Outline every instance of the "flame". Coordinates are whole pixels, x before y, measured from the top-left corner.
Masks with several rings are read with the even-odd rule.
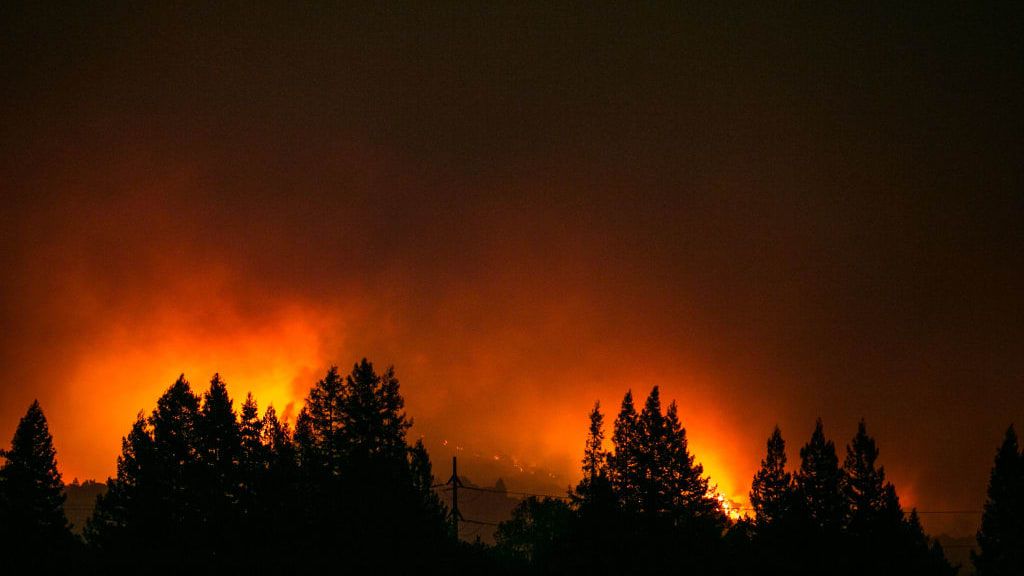
[[[724,494],[716,490],[714,494],[720,508],[731,520],[735,521],[739,520],[747,515],[744,510],[736,501],[729,498]]]

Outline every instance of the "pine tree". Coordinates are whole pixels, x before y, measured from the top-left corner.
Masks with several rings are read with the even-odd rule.
[[[1003,576],[1024,574],[1024,456],[1020,451],[1015,430],[1010,426],[996,455],[990,478],[981,527],[977,535],[977,541],[980,552],[971,554],[978,576]]]
[[[874,534],[891,533],[904,518],[895,495],[895,490],[885,480],[885,468],[875,465],[879,452],[875,440],[867,434],[864,420],[859,421],[857,433],[847,448],[847,454],[843,466],[842,487],[849,516],[847,520],[847,529],[854,534]]]
[[[98,500],[96,509],[87,526],[86,534],[91,544],[112,555],[106,558],[126,562],[149,555],[171,564],[197,561],[196,537],[203,533],[207,513],[204,482],[207,478],[199,457],[203,450],[199,434],[200,401],[182,375],[157,401],[157,405],[148,419],[143,419],[141,412],[130,433],[122,442],[122,453],[118,460],[118,478],[109,482],[108,494]],[[173,557],[165,553],[170,550],[175,550]]]
[[[34,401],[20,421],[13,437],[10,450],[2,453],[5,460],[0,470],[0,549],[3,561],[12,566],[20,566],[22,560],[30,560],[38,565],[48,565],[55,561],[54,555],[61,556],[67,553],[72,539],[63,507],[65,497],[61,477],[56,465],[56,454],[45,416],[38,402]]]
[[[300,513],[305,502],[299,499],[296,491],[301,483],[297,451],[288,425],[279,421],[274,406],[270,405],[266,410],[259,427],[261,432],[260,439],[262,460],[257,482],[255,509],[256,517],[253,523],[259,532],[257,539],[267,545],[276,545],[287,544],[295,525],[279,523],[279,518]]]
[[[636,511],[640,509],[640,487],[643,481],[639,460],[640,442],[638,415],[635,408],[631,391],[627,391],[623,399],[619,413],[614,423],[613,440],[614,452],[609,461],[609,468],[612,484],[616,497],[626,511]]]
[[[155,455],[159,472],[154,479],[159,484],[160,504],[159,509],[166,515],[167,543],[183,540],[186,534],[194,534],[201,527],[203,514],[202,503],[197,497],[200,490],[201,466],[199,458],[200,445],[198,427],[200,399],[192,390],[183,373],[170,388],[158,399],[156,407],[149,419],[153,434]]]
[[[268,461],[268,467],[272,468],[276,465],[294,464],[295,448],[292,436],[287,423],[281,423],[277,416],[274,406],[270,405],[266,410],[260,426],[261,436],[261,443],[267,455]]]
[[[379,375],[374,370],[373,364],[364,359],[354,366],[352,372],[345,379],[345,392],[342,403],[340,436],[347,455],[362,460],[378,456],[393,460],[403,458],[407,446],[405,436],[411,424],[404,412],[404,401],[399,392],[399,383],[391,367]]]
[[[499,524],[495,536],[498,548],[506,553],[533,563],[537,566],[544,566],[559,556],[559,550],[563,544],[571,525],[572,511],[566,503],[559,499],[530,496],[521,501],[515,508],[510,519]]]
[[[840,529],[846,514],[843,496],[841,490],[842,478],[834,443],[825,438],[822,421],[819,417],[810,441],[800,450],[801,466],[795,477],[799,509],[803,518],[818,530],[833,531]]]
[[[600,410],[600,403],[596,402],[589,416],[590,423],[582,463],[583,477],[575,489],[573,496],[575,502],[582,507],[594,506],[600,500],[610,500],[611,494],[611,487],[609,475],[608,455],[604,448],[604,430],[603,425],[604,417]]]
[[[432,464],[422,439],[418,439],[414,445],[409,450],[409,465],[412,481],[412,488],[419,501],[418,503],[426,513],[426,516],[438,519],[443,519],[445,515],[445,509],[433,487],[435,479],[432,472]]]
[[[755,511],[757,527],[763,528],[775,525],[785,520],[789,514],[793,503],[793,483],[791,474],[785,470],[787,459],[785,451],[785,443],[780,429],[776,425],[767,443],[767,454],[753,480],[750,495],[750,501]]]
[[[296,422],[296,438],[306,472],[312,472],[317,468],[320,472],[332,475],[340,474],[342,463],[342,448],[339,436],[342,425],[342,412],[345,399],[345,383],[336,366],[332,366],[323,379],[319,380],[311,389]]]
[[[257,401],[250,392],[241,408],[238,427],[240,452],[239,456],[239,470],[241,482],[240,491],[249,502],[254,496],[256,485],[266,465],[267,455],[262,441],[263,429],[263,423],[259,416]]]
[[[241,435],[237,418],[233,408],[233,402],[229,396],[225,384],[217,373],[210,382],[210,387],[203,395],[203,401],[197,421],[198,458],[212,477],[217,492],[229,492],[234,490],[237,474],[237,467],[241,454]]]
[[[607,476],[608,471],[607,455],[604,449],[604,432],[603,425],[604,417],[600,410],[600,403],[596,402],[589,416],[590,424],[584,452],[583,465],[584,478],[593,483],[598,477]]]
[[[122,439],[122,451],[117,460],[117,478],[107,480],[107,492],[99,496],[93,514],[87,522],[84,531],[87,542],[104,553],[112,554],[119,550],[138,549],[141,544],[151,545],[151,541],[158,537],[158,530],[162,525],[162,518],[158,508],[158,470],[155,447],[151,431],[143,413],[139,412],[129,434]]]
[[[691,517],[710,520],[716,525],[723,523],[725,519],[716,499],[712,495],[708,479],[703,476],[704,468],[689,451],[686,430],[681,423],[676,402],[672,401],[667,409],[664,421],[665,444],[663,449],[664,455],[661,459],[664,463],[664,471],[662,481],[669,496],[667,504],[676,519]]]
[[[669,468],[665,420],[661,408],[659,386],[654,386],[647,398],[638,419],[639,443],[636,451],[640,478],[640,509],[651,516],[668,510],[668,466]]]
[[[238,421],[224,381],[216,373],[211,380],[209,389],[203,394],[203,402],[196,421],[198,462],[201,467],[201,474],[197,479],[195,488],[199,511],[202,518],[205,546],[227,547],[226,539],[236,534],[240,511],[238,505],[241,498],[241,476],[239,472],[239,462],[241,455],[241,438]]]

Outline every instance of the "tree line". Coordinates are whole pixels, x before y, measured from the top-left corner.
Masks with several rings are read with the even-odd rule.
[[[639,410],[627,391],[606,443],[604,417],[597,403],[591,413],[580,482],[563,498],[525,498],[496,530],[496,546],[461,542],[450,528],[449,512],[437,496],[430,459],[421,441],[411,443],[406,436],[411,425],[393,368],[379,372],[365,358],[344,375],[335,367],[311,387],[293,428],[280,421],[272,405],[261,412],[250,393],[237,411],[219,374],[198,394],[182,376],[164,392],[149,415],[140,413],[123,441],[116,472],[79,537],[73,534],[63,511],[64,489],[46,419],[35,401],[20,422],[0,468],[0,556],[7,566],[119,573],[146,568],[203,571],[285,569],[391,573],[448,570],[503,574],[888,574],[955,575],[939,544],[925,534],[915,510],[906,513],[877,459],[880,450],[862,420],[841,461],[820,420],[800,452],[800,466],[789,470],[782,431],[774,429],[750,492],[751,515],[731,519],[690,449],[675,401],[664,408],[656,386]],[[980,576],[1024,575],[1024,459],[1011,426],[997,454],[973,562]]]

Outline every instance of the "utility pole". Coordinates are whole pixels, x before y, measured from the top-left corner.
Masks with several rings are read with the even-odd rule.
[[[457,474],[457,456],[452,456],[452,475],[448,482],[452,487],[452,506],[451,515],[452,531],[456,541],[459,536],[459,521],[463,518],[458,507],[458,489],[461,483]]]

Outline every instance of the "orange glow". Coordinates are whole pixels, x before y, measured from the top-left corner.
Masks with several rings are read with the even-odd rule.
[[[216,328],[202,329],[200,316],[166,314],[144,329],[116,329],[103,340],[92,343],[95,351],[83,357],[73,370],[61,402],[51,407],[51,418],[60,453],[60,463],[66,478],[103,478],[112,473],[119,447],[119,438],[128,430],[138,410],[149,412],[160,394],[184,371],[194,390],[201,394],[214,372],[226,379],[238,410],[247,392],[253,392],[262,413],[271,403],[285,420],[292,420],[310,384],[317,379],[328,362],[321,339],[325,330],[337,331],[338,327],[331,315],[315,309],[291,306],[265,317],[258,322],[248,322],[221,312],[205,316]]]

